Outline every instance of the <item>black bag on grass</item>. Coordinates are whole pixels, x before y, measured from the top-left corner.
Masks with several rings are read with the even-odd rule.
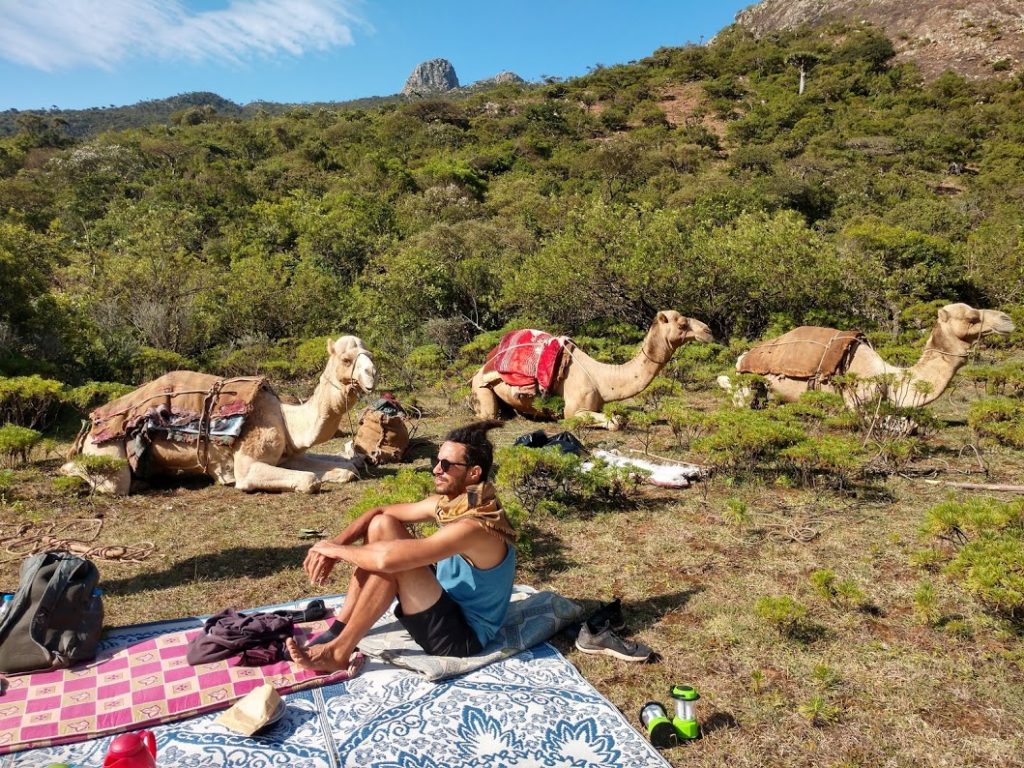
[[[67,667],[74,663],[93,659],[101,636],[103,620],[102,598],[96,589],[100,576],[95,564],[86,559],[63,552],[48,552],[31,556],[23,562],[18,589],[0,620],[0,672],[13,674]]]

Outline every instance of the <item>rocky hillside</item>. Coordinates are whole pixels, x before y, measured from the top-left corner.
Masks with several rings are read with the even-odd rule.
[[[970,78],[1009,77],[1024,69],[1024,4],[1019,0],[764,0],[738,14],[737,23],[759,36],[781,29],[790,29],[804,25],[817,26],[838,19],[865,21],[878,25],[893,40],[898,60],[915,60],[926,78],[931,79],[948,69]]]

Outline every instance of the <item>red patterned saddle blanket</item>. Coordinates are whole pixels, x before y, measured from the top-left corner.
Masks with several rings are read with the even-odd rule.
[[[484,373],[496,372],[507,385],[515,387],[537,387],[543,392],[548,392],[564,373],[563,350],[568,341],[568,337],[556,337],[541,331],[530,329],[510,331],[503,336],[498,345],[489,354],[483,369]]]

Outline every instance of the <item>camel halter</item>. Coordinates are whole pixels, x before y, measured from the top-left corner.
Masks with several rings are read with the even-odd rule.
[[[668,354],[665,360],[658,360],[647,353],[645,348],[645,344],[641,343],[641,351],[645,358],[646,358],[650,361],[662,366],[666,365],[671,359],[674,354],[675,350],[667,339],[665,339],[665,344],[668,349]]]

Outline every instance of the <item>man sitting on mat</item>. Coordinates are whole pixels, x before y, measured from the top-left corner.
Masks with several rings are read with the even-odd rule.
[[[515,535],[495,495],[494,484],[487,482],[494,451],[486,432],[503,422],[487,419],[451,431],[440,448],[432,471],[436,493],[418,502],[393,504],[366,511],[333,539],[320,541],[310,548],[303,566],[313,585],[322,586],[339,559],[354,565],[345,600],[330,628],[303,647],[290,638],[286,644],[294,662],[302,667],[325,671],[345,669],[356,646],[397,597],[396,617],[427,654],[464,657],[480,652],[501,627],[507,612],[516,568]],[[426,538],[414,538],[406,524],[433,521],[440,529]]]

